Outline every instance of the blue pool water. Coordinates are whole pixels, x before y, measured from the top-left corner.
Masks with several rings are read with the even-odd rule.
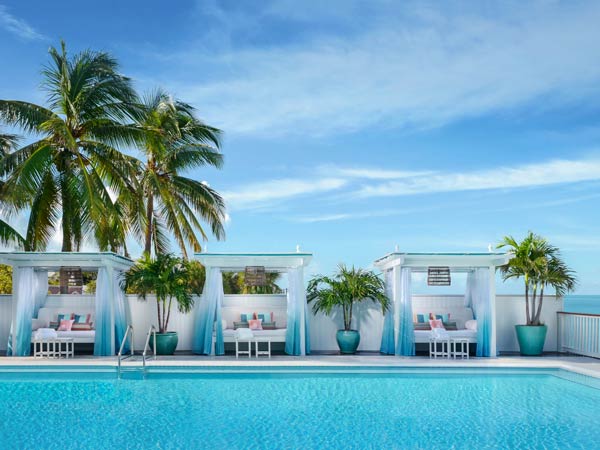
[[[240,449],[245,448],[360,449],[364,448],[467,449],[503,448],[590,449],[600,447],[600,387],[585,377],[561,371],[490,372],[482,370],[457,372],[441,369],[425,373],[410,370],[396,373],[268,373],[150,374],[147,379],[115,379],[114,372],[105,374],[46,374],[0,373],[0,445],[1,449],[46,448],[140,449],[145,448],[171,449],[182,448]]]

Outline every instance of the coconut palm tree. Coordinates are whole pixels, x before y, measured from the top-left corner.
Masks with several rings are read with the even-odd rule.
[[[137,160],[121,153],[117,148],[122,145],[134,145],[142,130],[123,124],[131,121],[139,110],[137,97],[129,79],[119,74],[117,61],[105,52],[84,51],[70,57],[63,41],[60,49],[50,48],[50,62],[43,70],[43,88],[47,94],[47,106],[13,100],[0,100],[0,119],[37,137],[35,141],[6,155],[0,162],[0,177],[6,177],[4,196],[18,209],[30,209],[26,240],[28,250],[44,249],[56,230],[62,227],[62,251],[78,250],[84,239],[93,236],[95,227],[105,216],[118,217],[119,212],[111,198],[111,192],[118,194],[133,188],[128,184]]]
[[[575,288],[577,282],[574,273],[565,263],[562,259],[559,249],[553,246],[544,238],[531,232],[520,242],[511,236],[506,236],[497,247],[501,249],[507,249],[512,256],[509,263],[499,268],[505,280],[523,278],[525,286],[526,325],[539,327],[545,289],[549,287],[553,288],[557,296],[561,297]]]
[[[143,101],[144,113],[137,123],[138,127],[146,132],[140,146],[147,159],[138,177],[143,203],[143,212],[133,215],[132,226],[143,241],[145,253],[161,254],[169,250],[168,235],[173,235],[186,259],[188,245],[196,252],[202,250],[196,231],[206,241],[207,235],[199,219],[206,221],[217,240],[224,236],[225,209],[223,200],[219,194],[205,183],[183,176],[186,170],[207,165],[220,168],[223,160],[220,151],[220,130],[206,125],[195,117],[195,111],[192,106],[174,99],[163,91],[158,90],[147,95]],[[136,210],[134,205],[130,210]]]
[[[4,220],[0,219],[0,243],[6,245],[14,245],[18,247],[22,247],[24,243],[24,240],[22,236]],[[0,157],[6,156],[11,150],[15,148],[19,139],[18,136],[10,134],[0,134]],[[4,191],[2,187],[3,183],[0,183],[0,192]],[[0,205],[5,206],[3,201],[0,201]]]

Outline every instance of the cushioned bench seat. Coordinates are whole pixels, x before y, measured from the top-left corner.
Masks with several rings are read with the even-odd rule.
[[[470,343],[477,343],[477,331],[466,329],[462,329],[460,330],[447,331],[448,335],[450,339],[455,338],[468,338]],[[415,338],[415,343],[428,343],[430,338],[432,337],[432,332],[429,330],[414,330]]]

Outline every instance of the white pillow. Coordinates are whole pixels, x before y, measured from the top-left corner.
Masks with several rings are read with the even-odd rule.
[[[469,320],[465,322],[465,329],[471,330],[473,331],[477,331],[477,320]]]
[[[48,326],[48,322],[42,319],[33,318],[32,321],[32,331],[36,331],[41,328],[45,328]]]

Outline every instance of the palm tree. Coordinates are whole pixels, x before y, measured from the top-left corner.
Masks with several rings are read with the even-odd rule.
[[[336,274],[332,277],[319,275],[309,281],[307,293],[307,301],[313,304],[313,310],[315,314],[321,312],[329,316],[337,308],[342,308],[344,327],[344,331],[351,331],[354,304],[369,300],[380,306],[384,314],[390,306],[390,301],[385,294],[385,289],[383,280],[371,271],[353,267],[349,269],[344,265],[340,265]]]
[[[140,148],[146,155],[146,162],[138,177],[143,200],[143,212],[139,212],[133,220],[132,226],[143,240],[145,253],[149,254],[153,251],[158,254],[168,251],[168,234],[172,233],[186,259],[188,255],[187,250],[188,244],[196,252],[202,250],[196,231],[206,241],[207,235],[199,220],[203,219],[210,227],[213,234],[220,240],[224,235],[225,208],[223,200],[219,194],[205,183],[188,178],[182,175],[186,170],[206,165],[220,168],[223,160],[220,150],[220,130],[206,125],[196,118],[194,108],[188,104],[175,100],[163,91],[159,90],[146,96],[144,100],[144,114],[138,121],[137,125],[146,132]]]
[[[577,282],[574,273],[565,263],[562,259],[559,249],[553,246],[544,238],[531,232],[520,242],[511,236],[506,236],[497,248],[506,249],[512,257],[509,263],[499,268],[505,280],[523,278],[525,286],[526,320],[526,325],[537,326],[541,324],[540,318],[544,297],[544,292],[547,287],[553,288],[557,296],[561,297],[575,288]]]
[[[185,313],[190,312],[194,304],[193,294],[193,288],[190,283],[189,265],[182,259],[169,254],[160,254],[155,258],[151,258],[148,254],[144,254],[140,260],[124,274],[121,284],[125,291],[137,294],[140,298],[146,300],[149,295],[154,294],[157,300],[157,321],[159,328],[159,333],[167,333],[172,303],[175,299],[180,312]]]
[[[26,238],[27,250],[44,249],[55,231],[62,226],[62,251],[78,250],[84,239],[93,235],[104,216],[118,217],[119,213],[109,195],[110,191],[119,194],[133,189],[128,183],[137,160],[121,153],[117,148],[122,145],[134,145],[142,132],[134,127],[124,125],[125,120],[130,122],[139,110],[137,97],[129,79],[119,74],[117,61],[105,52],[83,51],[71,57],[67,55],[66,47],[63,41],[60,50],[49,48],[51,61],[43,70],[43,88],[47,94],[48,107],[16,100],[0,100],[0,119],[29,133],[36,135],[37,140],[5,156],[0,162],[0,177],[6,177],[3,193],[17,209],[30,209]]]
[[[22,247],[24,243],[24,240],[22,236],[4,220],[0,219],[0,243],[4,245],[14,245],[18,247]],[[15,148],[19,139],[18,136],[10,134],[0,134],[0,157],[6,156],[11,150]],[[0,192],[3,192],[3,183],[0,183]],[[0,203],[3,207],[3,198]]]

